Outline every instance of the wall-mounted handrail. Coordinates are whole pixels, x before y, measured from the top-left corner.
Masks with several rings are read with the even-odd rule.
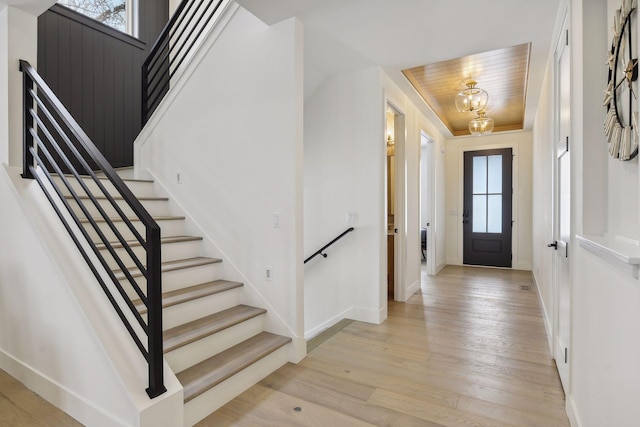
[[[306,259],[304,261],[305,264],[312,259],[318,255],[322,255],[326,259],[328,255],[323,251],[332,245],[337,241],[350,232],[351,232],[355,229],[352,227],[350,227],[317,251]]]
[[[182,65],[208,25],[223,3],[229,0],[182,0],[169,21],[165,26],[150,51],[142,67],[142,125],[144,126],[164,97],[170,86],[172,77],[180,70]]]
[[[127,330],[147,361],[149,369],[149,386],[146,390],[151,399],[167,391],[163,383],[163,354],[162,327],[160,227],[128,188],[38,73],[27,61],[20,60],[20,69],[23,74],[23,111],[24,117],[23,142],[23,178],[36,179]],[[122,234],[129,230],[145,251],[144,261],[140,259]],[[128,289],[135,293],[147,307],[147,321],[143,319],[128,294]],[[131,267],[138,269],[147,283],[144,290],[129,271]],[[97,199],[105,199],[116,214],[111,218]],[[119,278],[109,264],[109,259],[118,266],[125,278]],[[133,215],[124,213],[123,208],[115,201],[116,197],[123,200]],[[110,241],[105,230],[98,225],[104,222],[117,241]],[[98,249],[91,233],[97,236],[109,255]],[[105,279],[89,252],[91,251],[110,279]],[[132,222],[140,222],[146,230],[142,234]],[[105,184],[107,180],[114,189],[109,191]],[[116,250],[114,245],[121,246],[125,253]],[[91,188],[83,178],[91,178]],[[123,228],[117,227],[116,222],[125,224]],[[73,208],[82,211],[82,218]],[[97,173],[102,173],[105,178],[99,178]],[[99,213],[91,214],[91,208]],[[73,227],[81,231],[79,236]]]

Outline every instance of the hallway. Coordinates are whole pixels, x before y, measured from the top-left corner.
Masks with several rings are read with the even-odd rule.
[[[448,266],[437,277],[422,276],[422,289],[405,304],[390,302],[388,318],[382,325],[353,322],[316,348],[298,365],[288,364],[201,422],[198,426],[281,426],[290,425],[341,426],[376,425],[401,426],[569,426],[564,407],[564,396],[548,346],[538,300],[530,272],[524,271]]]

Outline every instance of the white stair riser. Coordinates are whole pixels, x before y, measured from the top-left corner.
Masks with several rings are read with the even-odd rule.
[[[200,266],[191,267],[162,273],[162,291],[166,292],[184,288],[195,285],[219,279],[221,277],[219,269],[221,268],[220,263],[213,263]],[[127,294],[133,299],[137,298],[127,279],[126,278],[119,281],[125,290],[127,290]],[[146,281],[144,277],[140,276],[134,278],[145,294],[146,292]]]
[[[184,220],[161,220],[157,222],[161,229],[161,236],[167,236],[184,235]],[[135,238],[128,226],[124,222],[120,221],[114,223],[118,231],[121,233],[125,240],[134,240]],[[110,227],[106,223],[100,222],[102,223],[97,223],[103,233],[108,241],[116,241],[117,239]],[[85,229],[87,230],[92,241],[96,242],[100,242],[97,232],[90,223],[83,223]],[[146,238],[145,226],[139,221],[132,222],[136,230],[141,234],[142,238]]]
[[[135,196],[141,197],[156,196],[156,191],[153,182],[139,181],[125,181],[125,185],[130,189]],[[104,193],[99,187],[97,183],[90,178],[84,178],[83,181],[89,191],[95,196],[103,195]],[[78,195],[86,195],[86,192],[78,181],[73,177],[67,178],[71,186]],[[119,194],[109,180],[98,180],[109,194],[114,195]],[[70,195],[70,192],[60,178],[54,178],[58,185],[62,190],[64,195]]]
[[[161,246],[161,256],[163,262],[195,257],[199,256],[201,253],[201,240],[196,240],[192,241],[164,244]],[[131,260],[130,256],[126,250],[122,248],[116,248],[115,251],[118,256],[122,259],[125,265],[129,266],[134,264]],[[133,246],[132,249],[135,255],[144,263],[146,262],[146,251],[140,246]],[[107,249],[102,249],[101,252],[109,264],[110,267],[115,269],[118,268],[117,264]]]
[[[186,302],[167,307],[163,311],[163,329],[167,330],[174,327],[215,313],[235,306],[239,304],[242,290],[238,288],[233,289],[199,298]]]
[[[153,216],[166,216],[170,214],[169,204],[167,200],[141,200],[140,202],[147,211]],[[110,201],[103,199],[97,201],[109,218],[120,216],[117,211]],[[102,218],[102,216],[92,200],[86,199],[82,199],[81,202],[87,210],[92,218]],[[131,207],[124,200],[116,200],[116,202],[124,214],[128,217],[135,216]],[[82,209],[75,200],[71,199],[72,200],[67,199],[74,212],[81,218],[86,218],[86,216]]]
[[[169,352],[165,354],[165,359],[174,372],[178,373],[227,349],[263,331],[265,323],[264,315],[260,315],[214,334]]]
[[[242,371],[219,384],[215,387],[202,394],[186,403],[184,409],[185,427],[191,427],[267,376],[287,363],[288,353],[288,344],[268,355]]]

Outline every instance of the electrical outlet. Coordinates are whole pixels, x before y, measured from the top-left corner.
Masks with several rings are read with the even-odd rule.
[[[265,269],[265,280],[269,281],[272,280],[272,270],[270,266],[266,266]]]
[[[351,225],[359,223],[358,222],[358,212],[347,212],[347,224]]]

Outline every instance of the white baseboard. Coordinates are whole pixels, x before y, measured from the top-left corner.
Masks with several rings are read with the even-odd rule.
[[[455,258],[447,258],[446,260],[446,264],[449,265],[463,265],[462,260],[463,259]]]
[[[512,268],[518,270],[532,271],[532,267],[530,262],[516,262],[513,266]]]
[[[353,307],[347,311],[346,318],[352,319],[357,321],[361,321],[369,323],[378,324],[382,323],[387,317],[387,313],[386,300],[384,306],[384,307],[378,310],[374,309],[370,309],[361,307]]]
[[[415,282],[407,289],[405,297],[405,301],[409,299],[414,293],[420,289],[421,284],[420,280],[419,280]]]
[[[553,333],[552,324],[548,315],[548,312],[545,305],[544,300],[540,292],[539,282],[536,276],[535,272],[532,271],[532,275],[533,279],[541,309],[545,328],[547,336],[548,345],[551,352],[553,355]]]
[[[565,398],[566,403],[565,406],[565,410],[569,419],[571,427],[582,427],[583,424],[581,422],[577,410],[575,406],[575,402],[571,395],[566,395]]]
[[[447,262],[446,261],[439,264],[437,264],[434,273],[434,275],[436,275],[441,271],[447,266]]]
[[[0,349],[0,368],[53,405],[57,407],[71,416],[82,424],[100,427],[126,426],[127,424],[100,409],[73,392],[29,366],[11,356],[4,351]]]
[[[339,322],[345,318],[353,318],[348,315],[352,309],[347,309],[317,326],[304,333],[304,339],[307,340],[311,339],[328,329]]]

